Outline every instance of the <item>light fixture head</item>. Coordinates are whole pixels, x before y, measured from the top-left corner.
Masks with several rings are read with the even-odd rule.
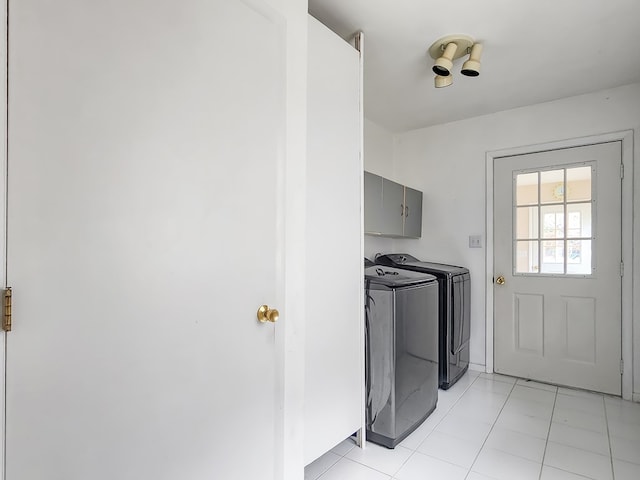
[[[450,74],[446,76],[438,75],[435,76],[434,81],[435,88],[441,88],[450,86],[453,82],[453,75]]]
[[[450,75],[450,71],[453,65],[453,59],[458,49],[457,43],[451,42],[445,46],[444,50],[441,56],[437,58],[434,65],[432,69],[436,75],[442,76],[446,76]]]
[[[471,49],[471,52],[468,60],[463,64],[461,72],[463,75],[468,76],[475,77],[479,75],[480,71],[480,59],[482,51],[482,44],[475,43]]]

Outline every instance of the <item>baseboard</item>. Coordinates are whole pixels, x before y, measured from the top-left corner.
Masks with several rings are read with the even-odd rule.
[[[640,393],[634,393],[632,397],[632,401],[638,403],[640,403]]]
[[[486,371],[486,366],[482,364],[469,363],[469,370],[485,373]]]

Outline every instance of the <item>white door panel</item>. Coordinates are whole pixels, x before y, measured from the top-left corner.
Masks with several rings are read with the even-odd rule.
[[[360,156],[359,55],[354,48],[314,18],[309,16],[307,203],[307,303],[309,307],[306,326],[305,365],[305,464],[310,463],[362,427],[364,370],[363,365],[363,265],[361,215],[362,192],[360,188],[363,172]]]
[[[619,395],[621,391],[620,363],[621,357],[621,215],[620,142],[603,144],[495,159],[494,167],[494,277],[504,277],[504,284],[494,284],[494,312],[495,370],[500,373]]]
[[[274,417],[276,409],[274,326],[258,324],[255,311],[263,302],[275,307],[282,303],[282,219],[279,199],[284,112],[284,21],[257,1],[188,1],[159,4],[151,1],[101,2],[20,0],[10,2],[8,245],[8,282],[14,289],[14,328],[7,340],[7,375],[6,476],[7,480],[273,478],[275,451]]]

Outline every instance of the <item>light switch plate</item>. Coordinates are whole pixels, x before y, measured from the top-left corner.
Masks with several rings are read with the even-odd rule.
[[[473,235],[469,236],[469,248],[482,248],[482,236],[480,235]]]

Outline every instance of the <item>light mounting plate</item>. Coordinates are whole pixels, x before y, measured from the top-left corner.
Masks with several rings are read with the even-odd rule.
[[[436,59],[440,57],[444,51],[444,48],[450,43],[454,43],[458,46],[452,60],[454,60],[468,54],[468,52],[475,42],[472,37],[460,34],[455,35],[447,35],[435,41],[429,49],[429,53],[432,58]]]

